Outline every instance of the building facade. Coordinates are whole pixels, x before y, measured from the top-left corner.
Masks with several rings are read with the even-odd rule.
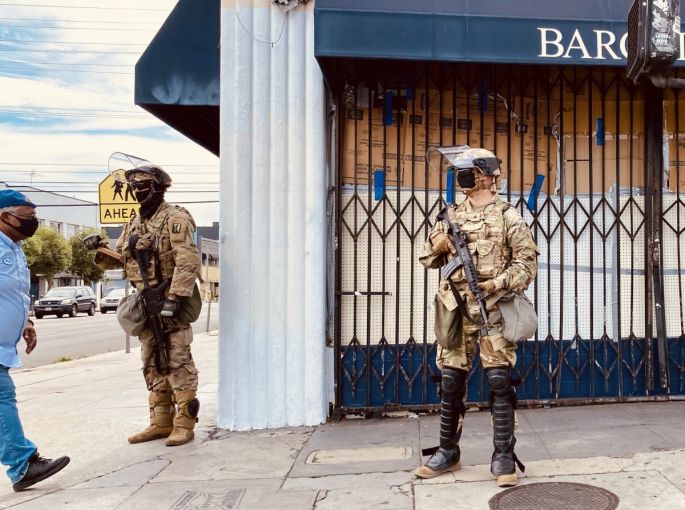
[[[202,19],[197,4],[181,1],[136,68],[136,101],[221,157],[221,272],[222,282],[218,424],[237,429],[316,424],[332,413],[434,409],[438,401],[432,302],[439,276],[425,272],[416,259],[439,210],[457,199],[453,176],[432,156],[431,147],[467,144],[494,150],[503,161],[502,195],[518,209],[531,226],[540,250],[538,278],[528,291],[541,319],[536,336],[519,344],[520,401],[529,404],[667,399],[685,393],[685,322],[682,297],[685,284],[685,175],[681,140],[684,136],[680,91],[633,84],[625,78],[627,0],[605,3],[595,1],[510,3],[331,0],[277,2],[224,0],[206,3]],[[169,36],[165,52],[177,55],[204,47],[192,60],[220,76],[220,94],[207,93],[217,82],[191,65],[162,59],[160,47],[185,15],[207,39],[180,50]],[[203,116],[209,137],[183,124],[173,110],[184,106],[195,115],[199,96],[202,107],[220,112],[219,145],[210,126],[217,112]],[[168,102],[153,92],[169,84],[174,72],[187,75],[185,93]],[[476,366],[469,380],[469,400],[476,405],[487,400],[483,375]],[[220,67],[211,39],[220,26]],[[683,56],[671,74],[680,76]]]

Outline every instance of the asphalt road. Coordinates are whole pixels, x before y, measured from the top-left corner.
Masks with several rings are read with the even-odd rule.
[[[46,316],[39,320],[34,320],[38,336],[38,344],[35,350],[29,355],[25,354],[25,343],[21,340],[18,348],[23,364],[23,368],[30,368],[67,360],[81,358],[114,351],[124,350],[126,346],[125,335],[118,322],[114,311],[103,315],[98,311],[93,317],[89,316],[85,313],[79,313],[76,317],[72,318],[65,316],[61,319],[54,316]],[[193,325],[193,331],[198,332],[204,332],[206,327],[207,313],[207,304],[204,304],[201,316]],[[218,303],[212,303],[211,308],[209,331],[218,329]],[[130,342],[132,347],[138,347],[138,341],[136,337],[131,337]]]

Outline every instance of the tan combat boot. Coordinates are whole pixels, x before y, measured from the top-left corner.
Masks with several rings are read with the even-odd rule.
[[[171,433],[173,429],[173,422],[175,414],[174,404],[173,403],[171,393],[150,392],[149,396],[150,418],[150,424],[146,429],[139,433],[133,435],[128,438],[129,443],[134,444],[153,440],[168,437]]]
[[[190,391],[176,392],[175,397],[178,410],[173,422],[174,427],[166,442],[166,446],[177,446],[185,444],[191,441],[194,437],[194,429],[199,411],[199,401],[196,397],[196,391]]]

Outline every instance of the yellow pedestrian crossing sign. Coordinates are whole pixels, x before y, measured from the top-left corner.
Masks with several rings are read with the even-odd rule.
[[[139,205],[134,196],[133,190],[127,182],[116,180],[112,175],[108,175],[99,185],[99,202],[100,224],[117,224],[128,223],[131,218],[135,217],[138,213]]]

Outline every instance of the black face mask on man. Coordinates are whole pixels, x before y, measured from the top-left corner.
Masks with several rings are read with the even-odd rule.
[[[154,181],[139,181],[131,184],[136,199],[139,204],[143,204],[149,200],[155,192],[154,185]]]
[[[21,223],[18,227],[7,221],[3,220],[5,223],[9,225],[15,230],[24,236],[28,238],[34,235],[39,226],[39,222],[37,217],[25,218],[16,215],[11,213],[6,213],[8,214],[16,219]]]

